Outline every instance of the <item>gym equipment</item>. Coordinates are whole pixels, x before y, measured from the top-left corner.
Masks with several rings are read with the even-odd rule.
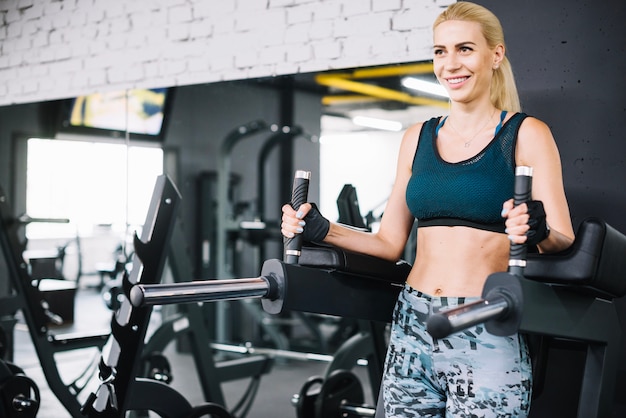
[[[438,339],[484,321],[487,331],[495,335],[506,336],[517,332],[526,333],[533,337],[548,338],[581,343],[586,346],[586,359],[578,407],[578,417],[604,417],[609,415],[614,398],[614,392],[620,360],[620,346],[623,337],[613,299],[626,295],[626,282],[623,277],[626,270],[626,237],[599,219],[590,217],[581,223],[572,246],[561,253],[544,255],[528,254],[525,266],[522,257],[513,258],[513,250],[509,270],[517,272],[513,274],[502,273],[490,276],[484,286],[482,298],[478,301],[440,312],[428,319],[428,331]],[[545,352],[539,352],[539,359],[534,359],[535,364],[545,362]],[[540,388],[543,370],[539,370],[535,376]]]
[[[21,310],[48,386],[61,403],[73,417],[79,417],[81,405],[77,398],[89,382],[90,373],[96,364],[89,364],[79,376],[70,382],[62,378],[55,357],[57,353],[89,348],[100,350],[105,343],[109,330],[96,330],[91,334],[64,334],[50,330],[50,324],[60,322],[59,316],[51,310],[45,295],[38,286],[38,282],[32,279],[23,256],[24,246],[20,239],[20,229],[28,222],[56,222],[60,220],[51,219],[33,218],[26,215],[18,217],[13,216],[6,193],[0,188],[0,246],[5,262],[10,283],[15,292],[11,295],[0,298],[0,312],[2,316],[14,316],[17,311]]]
[[[39,389],[33,380],[27,377],[22,369],[11,363],[0,360],[0,416],[8,418],[35,418],[40,408],[40,402],[41,398]]]
[[[218,170],[217,181],[215,228],[215,239],[213,243],[202,242],[203,252],[207,243],[214,252],[215,269],[210,277],[224,279],[237,276],[237,257],[242,241],[251,244],[253,253],[247,260],[251,260],[250,270],[257,272],[262,261],[266,259],[266,243],[272,240],[280,241],[279,221],[269,221],[265,216],[266,183],[267,161],[272,151],[279,145],[300,137],[313,142],[317,138],[306,132],[299,126],[282,126],[267,123],[261,120],[255,120],[237,127],[227,134],[221,143],[217,163]],[[263,142],[258,154],[256,165],[257,172],[256,181],[258,195],[246,220],[238,219],[233,193],[231,163],[233,151],[242,140],[261,137]],[[281,329],[281,321],[266,314],[254,300],[241,300],[237,307],[241,307],[269,339],[276,348],[285,350],[289,350],[289,340]],[[227,325],[233,322],[233,309],[229,309],[225,303],[218,303],[206,308],[214,311],[215,323],[215,340],[222,342],[231,341],[233,332]],[[305,317],[298,312],[289,313],[301,322],[323,344],[319,330]]]
[[[613,391],[618,367],[622,334],[613,300],[626,294],[626,282],[623,278],[626,268],[626,237],[600,219],[588,217],[578,227],[575,241],[569,249],[556,254],[528,254],[523,278],[515,278],[508,274],[506,283],[517,282],[521,285],[523,297],[522,316],[518,331],[558,339],[580,341],[588,346],[584,380],[579,403],[578,417],[605,417],[613,401]],[[147,285],[137,284],[131,288],[130,297],[134,306],[244,298],[261,298],[264,309],[272,313],[287,309],[388,322],[396,299],[411,266],[401,263],[395,264],[331,247],[303,247],[298,265],[286,264],[278,260],[266,260],[259,277],[254,278],[196,282],[174,285]]]
[[[111,333],[102,351],[98,373],[100,384],[97,390],[91,393],[81,408],[82,413],[90,417],[118,417],[132,411],[153,411],[163,417],[178,418],[198,417],[208,414],[220,417],[233,417],[222,405],[212,402],[207,402],[194,407],[178,392],[162,381],[137,376],[142,362],[141,357],[142,352],[153,352],[143,349],[151,308],[136,308],[125,297],[111,320]],[[160,281],[175,223],[175,213],[180,201],[180,194],[166,176],[159,176],[142,232],[142,239],[135,236],[134,243],[135,253],[133,259],[133,267],[129,275],[124,276],[123,288],[127,294],[130,287],[139,282],[152,283]],[[205,379],[220,378],[216,368],[209,370],[205,367],[213,366],[209,361],[201,371]],[[209,350],[208,343],[202,347],[198,344],[193,346]],[[162,341],[160,333],[156,340]],[[232,364],[229,370],[235,370]],[[180,261],[180,257],[172,259]]]
[[[173,373],[162,353],[168,344],[177,339],[184,338],[192,355],[205,402],[226,405],[221,385],[225,382],[250,378],[248,386],[231,412],[239,418],[245,417],[254,400],[261,377],[270,372],[273,366],[273,359],[266,354],[252,355],[221,356],[219,361],[214,360],[215,352],[210,348],[216,345],[212,343],[208,330],[209,322],[204,307],[197,304],[187,304],[179,307],[178,312],[162,316],[162,323],[150,336],[143,346],[142,369],[137,376],[155,379],[167,384],[173,377]],[[168,255],[168,262],[174,282],[188,281],[193,275],[180,219],[176,220],[172,235]]]

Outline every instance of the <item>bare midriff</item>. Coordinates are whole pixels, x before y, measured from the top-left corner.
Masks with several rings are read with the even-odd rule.
[[[447,225],[418,228],[418,243],[415,260],[407,281],[412,288],[432,296],[447,296],[468,297],[481,296],[484,283],[489,275],[496,272],[507,271],[510,244],[506,234],[487,231],[462,226],[448,227]]]

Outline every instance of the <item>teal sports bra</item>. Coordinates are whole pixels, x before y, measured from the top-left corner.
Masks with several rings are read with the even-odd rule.
[[[479,229],[504,233],[504,220],[501,215],[502,203],[513,197],[515,162],[515,149],[519,127],[527,115],[522,113],[516,113],[507,121],[496,128],[496,133],[488,145],[472,158],[454,163],[443,161],[437,150],[436,141],[439,128],[445,121],[441,117],[433,118],[423,124],[412,167],[412,174],[406,188],[406,201],[411,212],[418,221],[417,227],[440,226],[467,226]]]

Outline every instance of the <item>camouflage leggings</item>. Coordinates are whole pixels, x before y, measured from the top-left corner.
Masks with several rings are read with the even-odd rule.
[[[434,310],[469,302],[472,298],[430,297],[405,285],[394,311],[390,342],[386,360],[382,391],[384,403],[385,418],[400,417],[466,417],[476,418],[507,417],[525,417],[529,414],[532,376],[530,360],[524,339],[517,335],[509,337],[497,337],[487,333],[482,325],[475,326],[441,340],[434,340],[426,331],[425,323],[430,313]]]

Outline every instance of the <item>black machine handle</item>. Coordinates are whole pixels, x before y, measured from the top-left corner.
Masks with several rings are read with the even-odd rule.
[[[303,204],[307,202],[308,198],[309,181],[311,176],[311,172],[302,170],[298,170],[295,172],[292,192],[291,205],[296,211]],[[302,243],[302,234],[297,234],[292,238],[284,238],[284,262],[288,264],[297,264],[301,253]]]
[[[531,199],[532,181],[532,177],[533,171],[532,167],[524,166],[516,166],[516,172],[514,190],[514,205],[516,206],[527,202]],[[518,276],[523,277],[523,270],[526,265],[527,251],[527,245],[511,243],[508,268],[508,272]]]
[[[492,334],[503,336],[513,334],[517,329],[521,321],[523,298],[521,286],[518,279],[523,277],[523,270],[526,265],[527,248],[526,244],[517,244],[511,243],[509,260],[508,271],[492,274],[487,278],[481,298],[477,301],[439,312],[430,316],[427,322],[427,331],[435,338],[444,338],[453,333],[458,332],[480,323],[486,323],[487,330]],[[524,166],[518,166],[515,171],[514,202],[515,206],[526,202],[530,199],[532,183],[532,167]]]

